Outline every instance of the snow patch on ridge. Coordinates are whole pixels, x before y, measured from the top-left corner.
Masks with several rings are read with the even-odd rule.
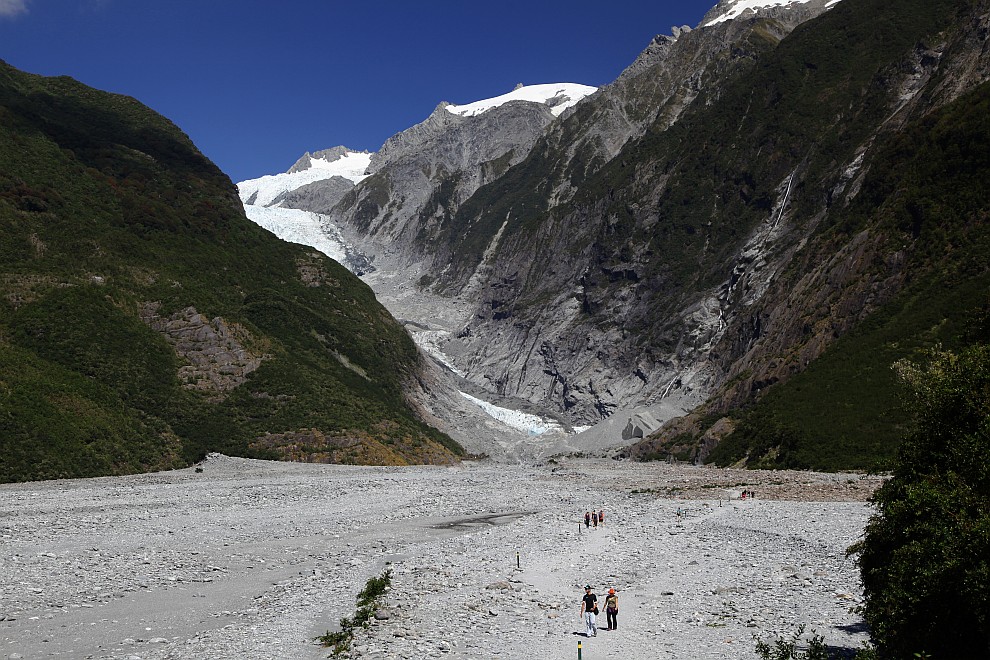
[[[554,115],[558,116],[584,98],[597,91],[596,87],[572,83],[559,83],[555,84],[543,84],[518,87],[511,92],[500,96],[463,105],[446,105],[446,111],[465,117],[475,116],[506,103],[519,100],[548,105]]]
[[[812,0],[736,0],[735,2],[729,3],[724,13],[704,24],[703,27],[710,26],[722,22],[734,19],[740,16],[748,10],[754,11],[762,8],[784,6],[796,4],[805,4]],[[833,0],[825,6],[830,8],[840,0]]]
[[[314,182],[329,179],[335,176],[340,176],[351,181],[355,184],[366,178],[365,172],[370,164],[372,154],[361,152],[348,152],[336,160],[316,158],[311,159],[309,168],[302,171],[265,176],[255,179],[243,181],[237,184],[242,202],[257,206],[270,206],[280,195]]]

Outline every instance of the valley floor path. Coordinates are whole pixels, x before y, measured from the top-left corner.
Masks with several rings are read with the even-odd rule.
[[[1,485],[0,490],[0,658],[326,658],[331,653],[313,640],[355,612],[355,597],[368,580],[388,568],[394,573],[383,618],[355,635],[352,658],[575,658],[580,640],[583,658],[756,658],[753,635],[766,639],[790,634],[802,623],[836,647],[855,649],[869,638],[855,609],[861,594],[856,566],[844,551],[858,539],[872,510],[865,500],[880,483],[878,477],[782,472],[754,472],[583,459],[536,465],[472,463],[448,467],[359,467],[278,463],[212,456],[196,469],[136,476]],[[584,584],[591,584],[602,602],[609,587],[620,594],[618,629],[585,639],[579,613]],[[581,524],[585,510],[604,509],[606,525],[588,530]],[[738,499],[744,490],[756,491],[756,498]]]

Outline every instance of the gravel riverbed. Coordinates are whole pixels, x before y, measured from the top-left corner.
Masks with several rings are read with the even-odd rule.
[[[761,472],[583,459],[538,465],[471,463],[448,467],[357,467],[265,462],[214,455],[197,468],[135,476],[1,485],[0,490],[0,658],[326,658],[330,652],[313,641],[355,610],[355,597],[369,579],[389,567],[394,573],[385,608],[368,629],[358,629],[350,655],[363,658],[576,658],[578,641],[584,658],[756,658],[753,635],[766,639],[791,634],[800,623],[824,636],[828,645],[855,650],[869,637],[854,610],[861,597],[857,568],[844,550],[858,539],[872,510],[865,500],[881,482],[877,477],[793,472]],[[618,629],[585,639],[578,611],[586,582],[602,597],[611,586],[621,595]],[[581,523],[585,509],[605,509],[606,525],[588,530]],[[738,499],[743,490],[756,491],[756,498]]]

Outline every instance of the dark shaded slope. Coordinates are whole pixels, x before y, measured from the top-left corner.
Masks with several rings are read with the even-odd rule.
[[[989,301],[986,177],[988,127],[985,83],[943,109],[953,97],[945,89],[963,90],[974,81],[958,77],[966,70],[984,68],[986,3],[945,2],[885,7],[854,3],[796,31],[780,48],[769,71],[798,71],[803,61],[823,70],[813,53],[839,48],[823,61],[833,70],[836,57],[854,55],[849,72],[790,101],[792,119],[774,123],[775,142],[792,152],[810,139],[805,130],[817,120],[816,107],[835,112],[843,121],[806,147],[789,215],[813,230],[807,243],[796,250],[764,297],[732,323],[714,355],[725,383],[704,408],[633,449],[633,456],[703,458],[722,434],[703,435],[710,425],[728,412],[736,430],[710,456],[722,465],[748,458],[751,465],[835,469],[868,468],[891,458],[910,415],[902,406],[904,393],[891,368],[892,363],[936,342],[955,347],[973,341],[974,325]],[[859,154],[862,162],[851,175],[847,169]],[[849,35],[852,40],[832,40],[836,34]],[[899,102],[909,90],[910,102]]]
[[[0,481],[132,472],[186,464],[209,452],[319,460],[393,463],[447,461],[460,449],[445,436],[417,421],[404,401],[403,385],[416,377],[418,356],[408,336],[377,302],[369,289],[331,259],[275,238],[245,218],[233,185],[175,126],[132,99],[95,91],[67,78],[48,79],[21,73],[0,63],[0,363]]]
[[[949,24],[959,1],[897,3],[897,8],[869,0],[844,7],[840,4],[824,16],[797,27],[777,48],[769,41],[750,69],[703,93],[675,125],[652,132],[626,150],[581,189],[567,226],[584,225],[589,214],[597,231],[584,233],[588,244],[578,248],[594,257],[583,287],[590,309],[606,309],[619,290],[626,289],[642,300],[623,321],[625,329],[655,344],[673,346],[684,329],[667,320],[680,318],[684,302],[728,284],[739,255],[758,226],[776,219],[785,198],[794,242],[828,209],[828,199],[857,150],[872,138],[888,115],[897,90],[891,87],[887,68],[901,59],[917,41]],[[723,291],[722,309],[727,317],[734,312],[741,291]],[[787,240],[772,249],[786,250]]]
[[[953,350],[990,339],[986,321],[990,305],[990,202],[985,183],[990,177],[990,84],[985,84],[947,107],[895,135],[875,159],[861,192],[837,226],[824,233],[833,240],[847,240],[861,232],[885,237],[887,255],[896,256],[906,279],[897,295],[790,381],[769,391],[757,406],[738,414],[739,428],[717,447],[710,458],[721,465],[747,458],[757,465],[843,469],[869,466],[890,460],[912,416],[905,387],[897,380],[892,365],[901,358],[919,359],[925,350],[938,345]]]

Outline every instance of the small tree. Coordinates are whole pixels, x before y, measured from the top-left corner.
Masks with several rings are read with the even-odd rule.
[[[801,624],[789,639],[785,638],[776,638],[772,644],[756,638],[756,651],[761,660],[831,660],[831,656],[824,642],[824,637],[816,634],[812,630],[812,637],[804,644],[807,648],[803,650],[799,649],[805,628],[805,624]]]
[[[917,404],[917,427],[902,443],[893,476],[876,492],[872,500],[878,510],[866,527],[864,539],[849,550],[858,553],[865,598],[864,614],[882,658],[932,657],[937,659],[990,657],[990,416],[990,346],[974,346],[957,355],[934,350],[926,367],[904,362],[894,366],[914,390]]]

